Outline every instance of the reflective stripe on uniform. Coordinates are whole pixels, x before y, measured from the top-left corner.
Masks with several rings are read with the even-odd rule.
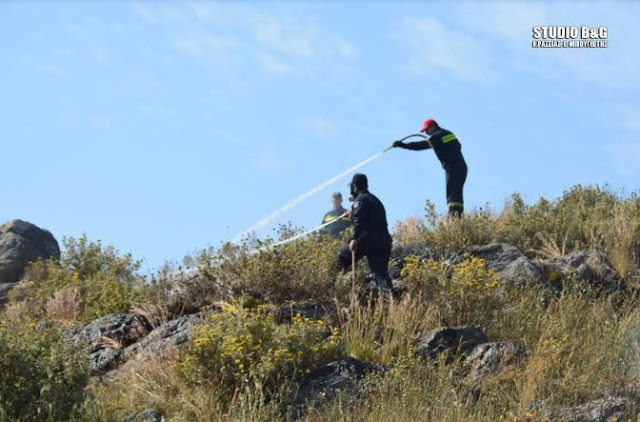
[[[442,137],[442,141],[443,143],[447,143],[449,142],[457,139],[455,135],[454,136],[453,132]]]
[[[449,202],[448,205],[449,207],[453,207],[457,206],[458,207],[462,207],[464,206],[463,202]]]
[[[338,220],[348,222],[350,223],[351,222],[350,218],[343,216],[338,216],[328,215],[323,219],[323,223],[327,223]]]

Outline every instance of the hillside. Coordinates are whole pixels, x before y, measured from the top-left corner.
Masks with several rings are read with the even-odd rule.
[[[639,413],[640,325],[640,200],[635,194],[623,196],[604,188],[576,186],[559,198],[527,204],[515,193],[502,211],[476,210],[457,220],[440,220],[427,201],[424,218],[410,218],[395,227],[392,260],[393,293],[382,294],[368,284],[366,263],[361,263],[355,275],[337,273],[334,262],[342,241],[314,236],[254,254],[250,251],[299,233],[299,229],[281,226],[278,239],[253,240],[240,246],[230,244],[185,259],[196,271],[167,266],[150,277],[142,275],[136,258],[85,238],[63,240],[62,253],[50,244],[44,257],[10,273],[20,280],[0,280],[8,294],[0,319],[0,421],[288,421],[292,420],[371,421],[637,421]]]

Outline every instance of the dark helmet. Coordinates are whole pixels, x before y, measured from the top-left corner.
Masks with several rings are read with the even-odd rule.
[[[351,183],[360,189],[367,189],[368,187],[368,180],[366,174],[356,173],[353,177]]]

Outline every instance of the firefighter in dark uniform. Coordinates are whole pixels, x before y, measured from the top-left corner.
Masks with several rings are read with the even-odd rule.
[[[339,192],[334,192],[331,199],[333,208],[324,215],[322,222],[324,224],[331,223],[320,230],[320,234],[330,236],[336,238],[340,237],[341,233],[351,226],[351,221],[349,217],[344,214],[348,211],[342,207],[342,194]]]
[[[451,132],[440,127],[434,119],[426,119],[421,130],[429,136],[426,140],[417,142],[407,143],[400,141],[393,142],[393,147],[398,147],[411,150],[423,150],[432,148],[440,161],[446,173],[446,187],[447,203],[450,216],[460,217],[464,211],[463,190],[467,175],[467,166],[461,151],[461,144],[455,135]]]
[[[340,270],[347,271],[351,269],[351,253],[355,252],[356,262],[364,256],[368,258],[369,267],[375,278],[377,284],[380,289],[390,289],[391,285],[388,273],[388,269],[392,243],[392,239],[388,231],[385,208],[379,199],[368,191],[368,181],[365,174],[355,174],[350,185],[353,202],[351,213],[353,225],[353,232],[350,242],[343,245],[338,256],[337,263]]]

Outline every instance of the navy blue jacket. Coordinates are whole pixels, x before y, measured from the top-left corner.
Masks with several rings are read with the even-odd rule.
[[[374,195],[368,192],[360,192],[354,200],[352,207],[353,233],[352,240],[357,240],[359,248],[367,249],[374,248],[380,244],[391,242],[391,237],[388,231],[388,227],[385,208],[379,199]]]

